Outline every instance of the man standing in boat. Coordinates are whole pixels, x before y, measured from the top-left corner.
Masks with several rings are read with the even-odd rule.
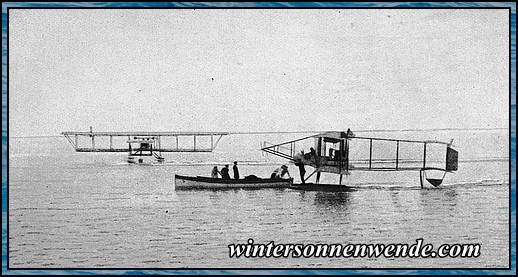
[[[300,176],[302,184],[305,184],[305,174],[306,172],[304,162],[303,164],[302,160],[298,160],[295,164],[299,169]]]
[[[227,164],[221,171],[222,178],[225,179],[230,179],[229,170],[229,165]]]
[[[234,179],[239,179],[239,171],[237,165],[237,161],[234,161],[233,171],[234,175]]]
[[[306,171],[305,169],[305,165],[303,161],[308,157],[309,160],[309,153],[305,155],[303,149],[300,153],[294,156],[294,163],[299,169],[300,177],[302,184],[305,184],[305,175]]]

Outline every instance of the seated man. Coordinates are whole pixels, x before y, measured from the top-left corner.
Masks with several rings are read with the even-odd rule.
[[[289,178],[291,178],[290,173],[289,175],[288,167],[285,165],[283,165],[279,168],[275,169],[273,173],[272,173],[270,178],[273,179],[287,179],[286,176]]]
[[[218,178],[218,176],[220,173],[220,172],[217,167],[218,166],[214,166],[213,171],[212,169],[211,177],[214,178]]]
[[[291,177],[289,173],[288,168],[286,165],[282,165],[281,168],[281,170],[279,178],[284,179],[292,178]]]

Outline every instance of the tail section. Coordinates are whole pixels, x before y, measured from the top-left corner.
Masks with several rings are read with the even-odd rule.
[[[446,171],[457,171],[458,169],[458,151],[454,150],[449,146],[447,147],[446,160]]]

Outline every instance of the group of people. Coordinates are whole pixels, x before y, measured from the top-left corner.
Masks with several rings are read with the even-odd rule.
[[[211,175],[212,178],[218,178],[221,176],[222,179],[231,179],[230,175],[229,174],[229,166],[227,163],[220,171],[217,166],[214,166]],[[288,168],[286,165],[282,165],[282,166],[274,170],[270,177],[272,179],[278,179],[291,178],[290,174],[289,173]],[[237,161],[234,162],[233,171],[234,179],[239,179],[239,170],[237,165]]]
[[[305,153],[302,151],[294,157],[295,164],[299,169],[300,177],[303,184],[305,183],[305,173],[306,173],[304,160],[309,160],[313,162],[318,167],[320,162],[315,149],[311,146],[309,153]],[[282,166],[274,170],[270,177],[272,179],[282,179],[291,178],[290,174],[286,165],[282,165]],[[212,178],[219,178],[220,175],[224,179],[231,179],[229,173],[229,165],[227,164],[220,172],[217,167],[218,166],[214,166],[212,173]],[[343,157],[344,150],[338,150],[331,148],[329,150],[329,158],[338,161]],[[348,139],[348,138],[355,137],[355,135],[349,128],[346,132],[342,132],[340,137]],[[239,179],[239,173],[237,165],[237,161],[235,161],[233,167],[234,179]],[[257,178],[255,175],[245,176],[245,179],[252,177]],[[344,159],[348,159],[346,155]]]
[[[222,179],[231,179],[230,175],[229,174],[229,165],[227,164],[226,166],[219,171],[217,166],[214,166],[211,176],[213,178],[219,178],[220,175]],[[233,171],[234,179],[239,179],[239,171],[237,165],[237,161],[234,162]]]

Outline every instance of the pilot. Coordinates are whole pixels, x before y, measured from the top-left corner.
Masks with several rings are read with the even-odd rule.
[[[351,128],[348,128],[346,135],[346,137],[349,137],[347,138],[351,137],[355,137],[354,133],[349,129]]]

